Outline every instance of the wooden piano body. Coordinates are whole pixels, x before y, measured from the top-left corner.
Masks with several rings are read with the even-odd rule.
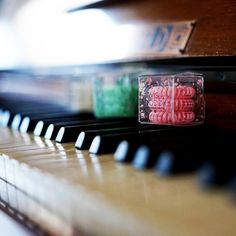
[[[45,233],[53,235],[189,235],[236,235],[236,209],[232,194],[224,189],[205,191],[198,186],[194,174],[180,175],[167,178],[162,178],[150,170],[141,172],[134,169],[129,165],[123,165],[114,161],[113,154],[99,156],[91,155],[85,151],[79,151],[74,148],[74,143],[59,144],[30,134],[13,131],[6,127],[0,129],[0,186],[1,208],[17,220],[27,225],[36,234]],[[223,128],[235,127],[236,102],[235,97],[235,83],[236,67],[235,63],[236,47],[236,2],[232,0],[221,0],[190,1],[186,0],[136,1],[108,1],[97,7],[111,16],[116,23],[143,23],[147,24],[159,22],[195,21],[195,25],[185,48],[181,53],[174,55],[156,55],[151,58],[144,58],[150,68],[157,67],[165,72],[194,71],[203,73],[205,77],[206,121]],[[109,66],[114,66],[119,69],[126,60],[121,61],[100,63],[100,67]],[[98,67],[94,65],[82,65],[83,70]],[[142,65],[143,58],[133,59]]]

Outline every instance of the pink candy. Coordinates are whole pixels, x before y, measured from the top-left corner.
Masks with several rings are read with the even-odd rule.
[[[194,101],[190,98],[193,98],[195,94],[195,89],[191,87],[184,86],[180,86],[173,89],[172,87],[165,87],[157,86],[149,89],[150,100],[148,105],[151,110],[149,116],[149,120],[154,123],[165,124],[182,124],[189,123],[193,121],[195,117],[193,110],[194,106]]]
[[[183,73],[185,74],[169,75],[164,75],[142,76],[139,79],[139,119],[141,123],[169,124],[172,125],[186,125],[202,123],[204,119],[204,113],[203,84],[203,78],[201,75],[192,73]]]
[[[195,116],[194,112],[190,111],[177,111],[174,113],[164,111],[160,111],[154,112],[156,111],[151,111],[149,115],[149,117],[150,121],[154,123],[165,124],[183,124],[192,122],[194,120]]]
[[[149,89],[150,98],[151,96],[153,99],[157,99],[160,97],[172,97],[172,94],[174,90],[174,98],[190,98],[194,97],[195,93],[195,89],[191,87],[181,86],[177,87],[173,90],[173,88],[171,87],[165,87],[157,86]]]
[[[167,110],[172,110],[172,104],[173,102],[174,110],[181,110],[186,111],[193,110],[194,106],[194,101],[190,99],[178,99],[174,100],[167,98],[168,99],[161,98],[158,100],[159,99],[151,100],[149,101],[148,106],[152,109],[162,110],[169,111]]]

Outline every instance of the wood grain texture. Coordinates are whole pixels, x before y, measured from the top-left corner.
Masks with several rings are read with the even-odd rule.
[[[105,8],[108,14],[116,21],[120,23],[131,23],[138,22],[142,23],[163,22],[170,22],[192,20],[196,20],[196,25],[188,44],[184,55],[191,56],[229,56],[236,55],[236,1],[232,0],[207,0],[203,1],[189,0],[157,0],[159,1],[151,0],[141,1],[120,1],[120,3],[113,6],[109,6]]]

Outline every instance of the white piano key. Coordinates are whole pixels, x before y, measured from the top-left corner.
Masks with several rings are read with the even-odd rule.
[[[6,166],[8,162],[9,158],[7,155],[3,154],[2,153],[1,159],[1,163],[2,169],[1,167],[2,172],[1,170],[1,175],[2,177],[1,178],[6,181],[7,177],[5,176],[7,175],[6,170]]]
[[[7,185],[6,181],[5,181],[1,179],[0,180],[0,189],[1,197],[1,201],[5,201],[3,202],[7,204],[9,203],[9,199],[8,194]]]
[[[16,210],[18,208],[18,204],[16,192],[17,191],[15,187],[16,186],[10,185],[12,184],[7,183],[7,188],[9,201],[9,205],[14,209]]]
[[[5,167],[4,158],[3,154],[0,154],[0,178],[4,179],[5,175]]]
[[[29,211],[28,196],[22,191],[18,189],[17,189],[16,193],[17,205],[17,209],[21,214],[25,215],[29,215],[28,213]]]
[[[6,176],[6,180],[7,182],[13,184],[11,185],[15,185],[15,167],[16,163],[15,160],[12,159],[8,157],[8,158],[5,159]]]

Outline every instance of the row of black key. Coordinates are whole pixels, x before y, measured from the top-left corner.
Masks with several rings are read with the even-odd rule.
[[[18,129],[22,132],[32,132],[36,135],[45,137],[47,139],[54,139],[58,142],[76,142],[75,146],[79,149],[89,149],[90,153],[99,154],[114,153],[115,159],[120,162],[127,162],[132,164],[134,168],[139,169],[153,168],[160,176],[166,176],[178,173],[183,173],[198,170],[199,181],[203,186],[226,185],[230,184],[235,190],[236,180],[236,169],[234,161],[234,156],[235,152],[233,148],[234,133],[217,132],[216,130],[205,125],[192,127],[175,127],[163,126],[141,125],[133,119],[129,118],[113,118],[97,119],[90,113],[78,113],[72,112],[60,106],[48,103],[29,100],[26,98],[21,99],[12,97],[1,103],[1,122],[2,126],[10,126],[14,129]]]

